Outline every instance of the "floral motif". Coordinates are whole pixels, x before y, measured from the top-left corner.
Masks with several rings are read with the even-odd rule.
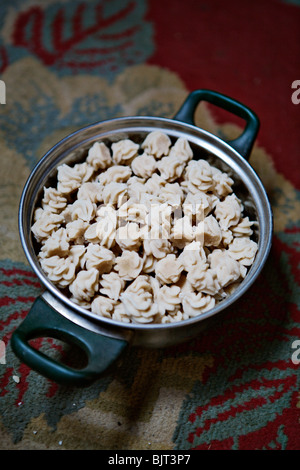
[[[2,69],[7,65],[7,55],[20,57],[31,54],[38,58],[46,66],[53,67],[63,73],[86,71],[109,75],[119,73],[125,66],[145,61],[152,51],[152,25],[145,20],[145,4],[136,0],[126,0],[118,4],[105,0],[100,2],[93,0],[86,2],[80,0],[60,2],[50,0],[37,4],[33,4],[29,1],[22,3],[20,10],[8,9],[4,15],[5,29],[10,39],[6,50],[3,46],[0,50],[0,56],[2,60]]]

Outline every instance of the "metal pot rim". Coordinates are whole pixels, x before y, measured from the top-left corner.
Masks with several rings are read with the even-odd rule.
[[[31,172],[22,192],[19,209],[19,231],[22,245],[26,256],[32,268],[46,289],[63,304],[79,314],[79,324],[80,316],[108,327],[120,327],[124,330],[153,330],[174,329],[193,324],[213,316],[230,306],[244,294],[254,282],[260,273],[270,252],[273,226],[272,212],[264,186],[251,165],[233,147],[217,136],[192,124],[167,118],[151,116],[131,116],[116,118],[99,122],[83,127],[68,135],[52,147],[37,163]],[[230,161],[232,167],[243,172],[243,176],[247,175],[248,184],[252,182],[252,188],[257,190],[252,195],[255,199],[260,218],[259,222],[263,229],[263,237],[261,236],[259,242],[259,247],[256,258],[245,279],[240,285],[237,290],[210,310],[196,317],[174,323],[162,324],[148,324],[124,323],[98,316],[75,304],[69,299],[54,285],[50,282],[40,268],[38,261],[34,259],[33,250],[28,240],[31,235],[27,233],[25,219],[28,214],[28,201],[33,201],[33,197],[29,198],[29,194],[36,182],[37,175],[46,172],[42,169],[49,166],[49,158],[62,149],[64,145],[76,140],[80,137],[89,135],[89,139],[79,140],[70,150],[78,149],[85,143],[98,140],[101,134],[95,132],[103,129],[102,134],[105,138],[123,132],[138,131],[147,132],[160,129],[173,136],[183,135],[190,141],[205,143],[205,150],[211,151],[216,156],[228,164]],[[59,163],[56,157],[55,164],[50,167],[51,172]],[[41,187],[35,189],[35,198],[38,191]],[[62,161],[64,152],[59,156]],[[259,201],[258,192],[261,199]]]

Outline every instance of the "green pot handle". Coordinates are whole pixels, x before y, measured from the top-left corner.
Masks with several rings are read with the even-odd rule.
[[[11,342],[12,349],[18,358],[34,370],[38,372],[42,375],[58,383],[70,385],[76,385],[81,386],[89,384],[103,375],[115,362],[128,345],[127,341],[102,335],[82,327],[69,320],[51,307],[42,297],[38,297],[35,301],[25,319],[12,335]],[[60,363],[34,348],[28,343],[30,339],[46,336],[62,340],[69,344],[79,346],[85,353],[87,357],[87,365],[81,369],[76,369]]]
[[[240,153],[244,158],[248,160],[255,140],[259,130],[260,124],[259,119],[253,111],[241,103],[227,96],[214,91],[202,89],[204,90],[196,90],[189,94],[187,98],[173,119],[185,122],[185,123],[195,125],[194,120],[194,114],[198,104],[202,101],[206,101],[219,107],[245,120],[246,122],[246,126],[242,134],[237,139],[226,142],[232,147]]]

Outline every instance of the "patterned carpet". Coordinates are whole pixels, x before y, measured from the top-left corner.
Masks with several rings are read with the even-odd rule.
[[[205,1],[174,1],[141,0],[91,0],[86,2],[65,0],[14,0],[0,5],[0,78],[5,85],[0,88],[0,155],[2,179],[0,190],[1,239],[0,252],[0,449],[131,450],[230,450],[300,450],[300,373],[300,282],[299,269],[300,195],[299,148],[300,78],[298,74],[300,4],[296,1],[270,0],[237,2]],[[251,155],[250,162],[266,186],[274,214],[274,238],[270,256],[259,279],[235,306],[194,340],[171,348],[148,351],[142,348],[129,349],[112,372],[84,389],[59,385],[41,376],[19,361],[11,350],[10,339],[13,332],[26,316],[42,289],[38,279],[29,266],[20,243],[17,222],[18,206],[23,186],[34,165],[50,147],[72,131],[93,122],[128,115],[147,115],[173,117],[190,91],[197,88],[210,88],[229,95],[254,109],[261,121],[261,129]],[[211,106],[200,105],[196,113],[197,125],[226,139],[241,133],[241,121]],[[51,338],[37,339],[35,346],[50,354],[64,354],[63,345]]]

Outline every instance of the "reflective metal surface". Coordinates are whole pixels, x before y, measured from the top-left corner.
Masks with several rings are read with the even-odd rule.
[[[21,198],[19,210],[19,228],[22,245],[29,263],[46,289],[45,300],[56,305],[59,312],[83,327],[100,333],[118,337],[130,337],[132,344],[150,347],[159,347],[171,345],[194,336],[203,329],[205,321],[226,309],[244,294],[258,277],[269,254],[272,237],[272,211],[264,188],[256,173],[247,161],[229,145],[217,137],[195,126],[170,119],[151,117],[127,117],[93,124],[70,135],[54,146],[37,164],[27,180]],[[203,158],[224,171],[230,172],[235,182],[234,191],[244,204],[246,213],[250,219],[257,221],[254,236],[258,244],[258,250],[255,260],[246,277],[235,292],[211,310],[197,317],[177,323],[169,324],[125,324],[100,317],[75,304],[47,279],[40,267],[35,250],[35,245],[31,232],[34,209],[41,197],[44,186],[50,186],[56,177],[56,170],[59,165],[82,162],[86,157],[88,149],[95,141],[100,140],[108,144],[125,138],[129,138],[140,144],[152,130],[160,130],[168,134],[173,141],[182,136],[188,140],[193,150],[195,159]]]

